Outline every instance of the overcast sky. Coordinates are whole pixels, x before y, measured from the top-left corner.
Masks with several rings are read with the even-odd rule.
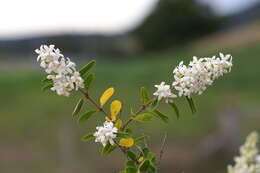
[[[252,5],[257,2],[260,2],[260,0],[198,0],[204,2],[208,4],[218,13],[224,15],[231,14],[248,7]]]
[[[97,32],[110,33],[123,32],[128,30],[141,22],[144,17],[149,14],[157,2],[159,0],[1,0],[0,19],[0,38],[10,38],[23,37],[29,35],[33,35],[49,33],[54,33],[71,32],[75,31],[80,32]],[[215,10],[224,14],[232,12],[247,6],[250,4],[260,0],[201,0],[210,4]]]

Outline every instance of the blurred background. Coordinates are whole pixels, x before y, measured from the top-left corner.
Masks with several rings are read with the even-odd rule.
[[[218,173],[225,173],[227,164],[233,163],[232,157],[238,153],[238,147],[243,142],[246,135],[253,130],[259,130],[260,96],[259,92],[260,84],[259,76],[260,50],[260,0],[254,0],[112,0],[108,1],[102,0],[43,0],[10,0],[1,2],[0,22],[0,172],[5,173],[83,173],[120,172],[125,157],[118,151],[109,156],[100,156],[99,152],[101,147],[92,142],[84,143],[80,141],[80,137],[93,130],[101,116],[93,117],[90,122],[80,125],[72,121],[71,113],[78,96],[75,92],[70,98],[61,97],[50,91],[42,92],[40,81],[44,78],[45,74],[36,61],[34,50],[42,44],[54,44],[61,49],[63,54],[71,58],[80,67],[92,59],[97,60],[97,65],[94,70],[97,76],[90,91],[97,99],[105,89],[111,86],[117,88],[115,97],[123,101],[126,119],[131,105],[139,105],[139,87],[146,86],[151,94],[155,91],[154,85],[164,80],[170,83],[173,79],[172,71],[180,60],[190,61],[193,55],[204,57],[215,55],[219,52],[229,53],[233,55],[234,66],[232,72],[217,80],[203,95],[194,97],[198,111],[196,115],[192,115],[184,98],[176,101],[181,111],[181,118],[177,120],[172,110],[167,107],[161,109],[170,116],[171,120],[169,124],[156,121],[143,125],[137,124],[138,133],[151,135],[149,144],[155,153],[159,151],[164,132],[169,132],[161,167],[161,172],[207,173],[212,171]]]

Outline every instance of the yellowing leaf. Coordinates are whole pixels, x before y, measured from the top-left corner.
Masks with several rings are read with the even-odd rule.
[[[138,163],[139,163],[143,162],[144,158],[145,157],[141,157],[138,159]]]
[[[122,138],[121,140],[120,138],[119,145],[124,147],[128,147],[128,148],[133,146],[134,144],[134,139],[132,138]]]
[[[120,112],[122,105],[120,101],[116,100],[112,102],[110,106],[111,117],[112,121],[115,121],[119,112]]]
[[[116,121],[115,126],[117,129],[120,129],[123,123],[123,121],[119,119],[119,120]]]
[[[105,119],[105,120],[110,122],[112,120],[110,118],[106,116]]]
[[[103,106],[114,93],[114,88],[110,88],[108,89],[104,92],[100,98],[100,105]]]
[[[153,115],[149,113],[142,113],[144,114],[140,114],[133,118],[133,120],[141,122],[148,121],[152,119],[153,117]]]

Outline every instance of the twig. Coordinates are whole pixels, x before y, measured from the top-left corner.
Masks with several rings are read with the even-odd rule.
[[[158,171],[161,163],[161,162],[164,152],[165,145],[167,137],[167,132],[165,132],[161,147],[160,151],[159,158],[157,166]]]
[[[127,149],[119,145],[119,143],[115,140],[113,140],[115,144],[119,147],[122,152],[126,155]]]
[[[89,95],[88,93],[81,89],[78,90],[83,94],[86,99],[87,100],[91,102],[99,111],[104,113],[106,115],[104,116],[108,116],[109,115],[105,112],[103,108],[98,105]],[[120,149],[124,154],[126,154],[126,150],[127,151],[124,147],[120,146],[118,142],[115,140],[113,140],[114,142]]]
[[[145,137],[144,141],[145,147],[148,148],[148,143]],[[145,136],[144,131],[143,134],[142,132],[143,136]]]
[[[153,102],[153,99],[151,100],[145,104],[143,104],[140,108],[135,114],[135,116],[130,118],[121,128],[121,131],[124,131],[125,129],[129,124],[130,123],[133,121],[134,117],[141,113],[142,112]]]
[[[106,115],[104,116],[109,116],[104,110],[101,106],[100,106],[92,99],[88,93],[81,89],[78,90],[83,94],[85,98],[91,102],[99,111],[104,113]]]

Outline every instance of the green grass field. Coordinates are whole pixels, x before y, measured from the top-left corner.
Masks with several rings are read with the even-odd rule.
[[[0,156],[0,160],[4,160],[0,165],[0,169],[7,173],[12,172],[28,173],[37,171],[37,173],[50,172],[50,173],[59,171],[63,163],[60,158],[61,148],[67,140],[63,138],[64,133],[70,129],[67,137],[70,140],[75,140],[72,145],[77,147],[76,152],[78,172],[87,170],[99,172],[109,166],[118,169],[118,161],[111,161],[112,165],[104,165],[104,168],[95,167],[91,170],[88,165],[96,164],[98,162],[102,162],[107,158],[101,158],[97,153],[97,146],[92,144],[85,144],[80,142],[79,137],[87,132],[93,131],[98,119],[103,119],[102,115],[98,115],[94,117],[87,123],[80,126],[72,122],[71,112],[79,96],[75,92],[71,98],[61,97],[50,91],[42,92],[40,82],[45,75],[43,71],[27,70],[17,70],[13,69],[9,71],[2,71],[0,75],[0,113],[1,117],[0,124],[0,133],[1,137],[0,150],[7,151],[6,155]],[[260,53],[259,44],[256,43],[245,47],[231,50],[227,49],[221,51],[232,52],[234,65],[232,72],[217,80],[203,95],[194,97],[198,112],[196,115],[192,115],[184,98],[177,101],[181,112],[181,117],[178,121],[170,108],[166,107],[161,108],[171,119],[170,124],[159,123],[156,121],[142,125],[137,125],[138,131],[152,135],[152,141],[158,144],[163,133],[166,129],[169,133],[169,140],[173,143],[181,143],[181,141],[190,142],[199,141],[204,136],[216,128],[216,121],[221,113],[226,109],[238,109],[242,115],[242,130],[247,132],[253,129],[259,129],[259,111],[260,95],[258,91],[260,87],[259,73]],[[122,100],[124,105],[123,119],[127,119],[131,106],[136,110],[139,102],[139,88],[143,86],[147,87],[150,93],[153,93],[155,89],[152,85],[157,84],[163,80],[169,83],[173,80],[172,71],[180,60],[189,61],[193,55],[204,56],[217,54],[206,51],[199,53],[188,49],[175,52],[169,51],[156,54],[145,55],[134,59],[126,60],[107,60],[101,59],[97,61],[97,65],[93,71],[96,77],[91,88],[92,97],[98,98],[105,89],[112,86],[117,90],[114,98]],[[85,109],[91,108],[91,105],[86,104]],[[245,136],[244,132],[241,136]]]

